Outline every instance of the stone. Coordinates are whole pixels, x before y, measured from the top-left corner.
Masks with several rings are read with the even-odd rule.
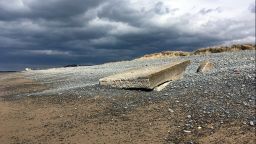
[[[234,72],[236,74],[240,74],[240,71],[237,69],[235,69]]]
[[[191,133],[191,131],[187,130],[182,130],[186,133]]]
[[[214,66],[213,63],[212,63],[208,61],[202,61],[204,62],[200,63],[200,65],[197,70],[198,74],[199,72],[204,73],[209,71],[214,68],[212,67]]]
[[[253,126],[255,125],[254,121],[250,121],[249,123],[252,127]]]
[[[25,68],[25,71],[31,71],[33,69],[29,68]]]
[[[172,113],[175,111],[169,108],[168,111]]]
[[[99,84],[103,86],[108,86],[117,88],[134,89],[145,89],[152,90],[156,87],[160,85],[169,81],[173,81],[181,78],[186,68],[190,63],[189,59],[188,61],[179,61],[159,66],[155,66],[149,67],[149,66],[142,68],[129,70],[121,73],[106,77],[99,80]]]

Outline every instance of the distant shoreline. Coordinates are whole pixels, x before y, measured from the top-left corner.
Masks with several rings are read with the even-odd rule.
[[[134,59],[123,60],[104,62],[106,63],[92,64],[69,64],[61,66],[44,68],[30,68],[33,70],[38,70],[56,68],[63,68],[72,67],[89,66],[100,65],[110,63],[120,62],[123,61],[127,61],[143,59],[150,59],[172,57],[182,57],[187,56],[206,55],[216,53],[228,52],[232,52],[246,50],[256,50],[256,48],[255,44],[236,44],[232,45],[227,45],[215,46],[204,48],[200,48],[196,50],[191,52],[187,51],[165,51],[154,53],[143,55],[145,56],[138,57]],[[19,72],[27,69],[22,69],[24,70],[7,70],[1,71],[0,69],[0,73],[8,73]]]
[[[0,73],[11,73],[18,72],[20,71],[0,71]]]

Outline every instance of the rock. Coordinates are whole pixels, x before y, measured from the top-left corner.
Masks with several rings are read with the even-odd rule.
[[[209,70],[213,69],[213,64],[212,63],[208,61],[205,61],[201,63],[197,70],[197,72],[205,73],[206,72],[211,71]]]
[[[33,69],[29,68],[25,68],[25,71],[31,71]]]
[[[250,105],[246,102],[244,102],[242,103],[246,106]]]
[[[255,125],[254,121],[250,121],[249,123],[252,127],[253,126]]]
[[[191,133],[191,131],[187,130],[183,130],[183,132],[187,133]]]
[[[71,64],[69,65],[64,66],[64,68],[71,67],[77,67],[81,65],[75,64]]]
[[[175,111],[169,108],[168,111],[172,113]]]
[[[235,69],[234,72],[236,74],[240,74],[240,71],[237,69]]]
[[[160,66],[147,67],[136,69],[131,70],[121,73],[103,78],[99,80],[99,84],[105,86],[109,86],[117,88],[134,89],[147,89],[151,90],[160,85],[166,82],[176,80],[181,78],[186,68],[190,63],[190,61],[180,61]]]

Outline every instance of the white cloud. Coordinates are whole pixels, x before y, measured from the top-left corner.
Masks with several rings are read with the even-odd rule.
[[[106,45],[111,44],[112,45],[117,44],[118,40],[114,37],[102,37],[100,38],[92,39],[90,40],[90,44],[95,45]]]
[[[107,19],[101,19],[97,17],[96,18],[90,21],[88,25],[93,28],[97,28],[97,27],[109,29],[109,32],[108,33],[112,35],[121,35],[125,34],[138,33],[143,31],[139,28],[132,26],[127,23],[121,22],[112,21]]]
[[[54,55],[58,55],[67,56],[71,55],[71,53],[66,51],[51,50],[27,50],[26,52],[31,54],[40,55],[51,55],[49,56]]]
[[[24,0],[0,0],[0,8],[10,11],[14,11],[19,12],[29,11],[29,7],[28,9],[27,5],[24,4]]]

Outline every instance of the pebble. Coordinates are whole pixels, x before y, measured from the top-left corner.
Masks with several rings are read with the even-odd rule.
[[[172,113],[175,111],[169,108],[168,111]]]
[[[250,105],[246,102],[244,102],[242,103],[246,106]]]
[[[255,125],[254,121],[250,121],[249,123],[252,127],[253,126]]]
[[[240,74],[240,71],[237,69],[235,69],[234,72],[236,74]]]
[[[183,132],[187,133],[191,133],[191,131],[187,130],[183,130]]]

